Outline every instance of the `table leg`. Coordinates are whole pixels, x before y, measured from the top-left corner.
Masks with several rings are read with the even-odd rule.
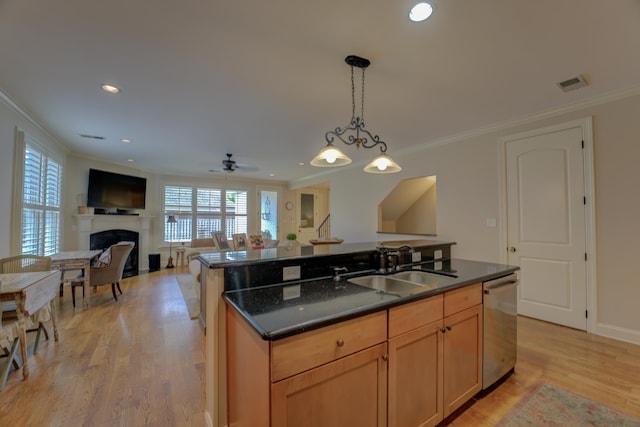
[[[27,351],[26,328],[26,318],[22,310],[22,305],[21,296],[17,295],[15,299],[17,308],[16,312],[18,319],[21,352],[22,362],[23,377],[26,381],[29,375],[28,360]]]
[[[59,338],[57,326],[57,310],[55,298],[50,301],[51,314],[51,318],[53,326],[54,334],[54,338],[56,342],[60,339]]]
[[[89,310],[90,304],[89,284],[90,282],[90,260],[84,261],[84,272],[83,277],[84,275],[83,288],[84,308]]]

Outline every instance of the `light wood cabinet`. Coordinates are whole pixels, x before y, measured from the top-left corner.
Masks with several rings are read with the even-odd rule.
[[[482,297],[480,284],[476,284],[424,300],[394,308],[389,311],[389,373],[388,396],[389,427],[435,426],[482,389],[482,346],[481,307]]]
[[[475,284],[433,297],[275,341],[264,341],[233,308],[227,307],[228,403],[229,425],[240,426],[386,426],[435,426],[482,389],[482,304],[481,284]]]
[[[355,427],[386,426],[387,394],[387,365],[386,360],[387,344],[383,343],[291,377],[271,384],[272,403],[271,427],[295,427],[299,426],[318,427],[332,426]]]

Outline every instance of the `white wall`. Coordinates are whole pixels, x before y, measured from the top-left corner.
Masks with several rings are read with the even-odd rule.
[[[506,256],[501,234],[502,221],[501,204],[499,138],[505,136],[589,116],[593,116],[596,207],[596,239],[597,251],[596,278],[597,303],[590,302],[597,318],[594,332],[640,344],[640,318],[638,311],[640,288],[636,266],[640,259],[640,107],[640,97],[637,90],[622,97],[601,100],[573,111],[547,115],[540,119],[522,120],[522,124],[510,126],[468,137],[450,138],[451,142],[405,153],[395,152],[391,141],[388,152],[404,167],[400,173],[392,175],[370,175],[361,171],[361,165],[342,169],[327,177],[317,178],[331,183],[332,233],[348,242],[402,238],[396,235],[380,235],[376,233],[377,205],[401,179],[436,174],[438,182],[437,219],[438,239],[454,241],[453,257],[504,263]],[[497,218],[497,227],[486,227],[487,218]],[[304,182],[299,185],[309,185],[313,182]]]

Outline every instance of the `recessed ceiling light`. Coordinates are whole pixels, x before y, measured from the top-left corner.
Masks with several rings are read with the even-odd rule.
[[[298,164],[299,166],[303,166],[306,164],[303,162],[299,162]]]
[[[126,143],[131,143],[132,141],[133,140],[129,139],[124,138],[120,140],[121,142]]]
[[[409,14],[410,19],[415,22],[420,22],[425,20],[430,17],[433,11],[433,7],[430,3],[422,2],[413,6]]]
[[[128,163],[129,161],[131,163],[136,161],[133,159],[127,159]]]
[[[270,177],[274,177],[275,175],[275,173],[270,173],[269,175]]]
[[[104,83],[106,84],[101,84],[101,88],[104,92],[112,94],[117,94],[121,92],[121,89],[113,85]]]

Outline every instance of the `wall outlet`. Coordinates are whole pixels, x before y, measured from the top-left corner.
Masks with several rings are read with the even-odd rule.
[[[283,267],[283,281],[296,280],[300,279],[301,277],[301,267],[299,266],[290,266],[286,267]]]
[[[421,260],[421,252],[417,251],[416,251],[412,253],[412,262],[420,262]]]
[[[301,294],[301,286],[299,285],[294,285],[290,286],[287,286],[283,287],[283,300],[288,300],[292,299],[299,298]]]
[[[434,260],[442,259],[442,250],[435,250],[434,253]]]
[[[496,219],[497,218],[487,218],[486,222],[486,226],[489,227],[496,227],[497,222]]]

